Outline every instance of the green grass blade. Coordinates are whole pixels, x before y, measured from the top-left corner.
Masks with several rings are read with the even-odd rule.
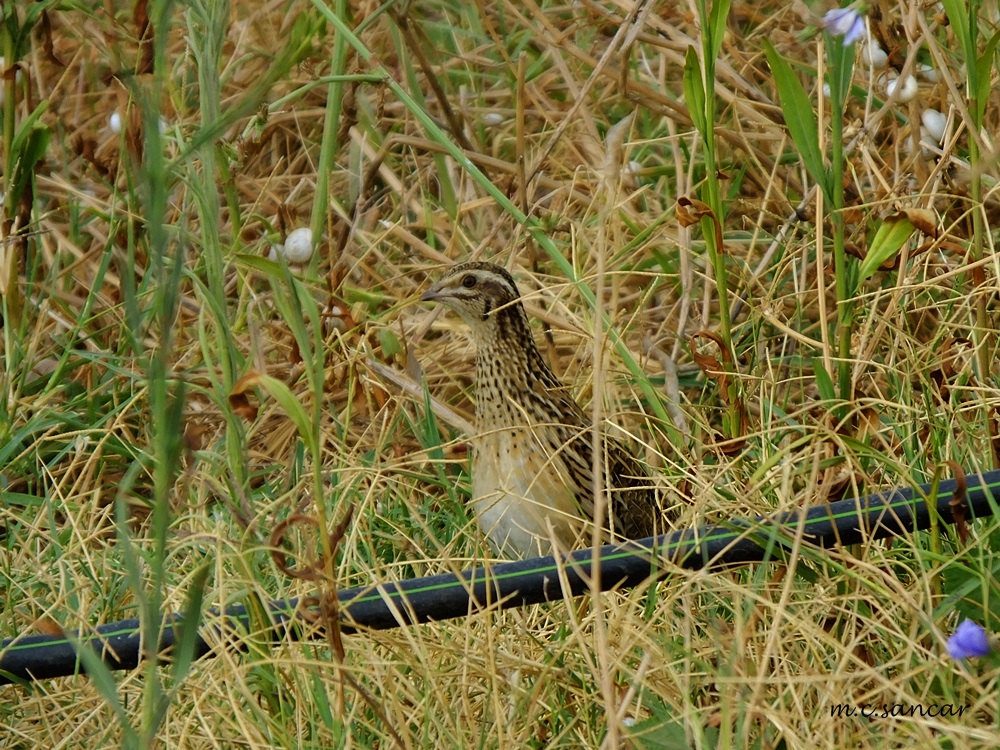
[[[791,67],[768,40],[763,40],[764,48],[778,92],[782,110],[789,133],[809,173],[820,186],[828,198],[832,199],[830,181],[819,145],[818,128],[816,116],[811,102],[804,89]]]

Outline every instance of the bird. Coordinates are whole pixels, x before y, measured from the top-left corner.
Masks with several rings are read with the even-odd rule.
[[[536,345],[515,279],[502,266],[487,262],[468,262],[455,265],[423,293],[421,301],[440,303],[456,312],[468,326],[476,349],[475,407],[472,466],[472,504],[479,529],[496,553],[505,558],[524,558],[553,554],[591,543],[594,522],[600,525],[602,540],[651,537],[657,532],[657,497],[647,472],[619,440],[604,434],[603,480],[600,486],[609,489],[602,519],[594,519],[593,424],[564,385],[549,368]]]

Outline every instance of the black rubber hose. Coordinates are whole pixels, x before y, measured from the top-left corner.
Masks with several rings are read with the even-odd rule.
[[[803,544],[826,548],[910,533],[930,528],[932,506],[943,523],[986,517],[999,512],[1000,470],[968,476],[965,498],[956,497],[956,480],[942,480],[935,493],[929,484],[914,490],[906,488],[754,519],[734,519],[728,523],[683,530],[658,537],[599,548],[597,553],[600,590],[631,586],[665,575],[673,565],[693,569],[781,559],[800,534]],[[488,609],[504,609],[589,593],[595,557],[592,549],[583,549],[557,561],[551,556],[396,582],[339,591],[343,633],[467,616]],[[81,637],[112,670],[134,668],[140,660],[140,622],[134,619],[98,626],[90,636],[22,636],[5,640],[0,648],[0,684],[70,675],[83,671],[75,648]],[[216,632],[242,633],[251,625],[246,606],[235,606],[212,618]],[[270,603],[275,633],[286,631],[294,636],[296,600]],[[176,633],[169,620],[163,629],[160,653],[174,646]],[[199,636],[196,651],[199,657],[211,653],[211,646]]]

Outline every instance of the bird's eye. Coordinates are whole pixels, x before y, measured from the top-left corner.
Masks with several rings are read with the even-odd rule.
[[[474,288],[477,284],[477,280],[475,276],[471,274],[467,274],[462,280],[462,284],[464,288],[470,289]]]

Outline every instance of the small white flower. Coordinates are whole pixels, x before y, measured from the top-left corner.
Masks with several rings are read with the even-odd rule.
[[[289,263],[301,264],[305,263],[311,258],[314,249],[313,245],[312,230],[307,227],[303,227],[293,231],[288,235],[284,244],[284,255]]]

